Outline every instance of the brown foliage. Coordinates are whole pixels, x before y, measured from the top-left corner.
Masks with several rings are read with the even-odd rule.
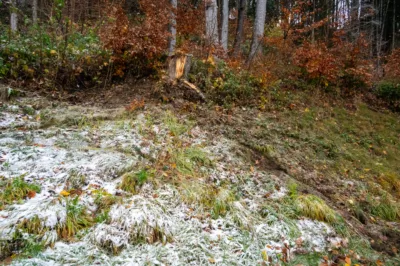
[[[385,78],[388,79],[396,81],[400,81],[400,48],[396,49],[387,57],[387,62],[384,68],[385,72]]]
[[[330,41],[331,45],[330,47],[324,42],[311,43],[306,41],[294,52],[293,63],[301,68],[305,73],[305,79],[317,81],[318,85],[323,85],[327,86],[331,84],[344,87],[344,89],[348,89],[354,86],[355,81],[367,84],[371,81],[371,67],[370,62],[366,59],[368,44],[362,36],[352,43],[343,38],[344,33],[338,30]]]
[[[170,17],[170,6],[169,1],[165,0],[154,1],[150,0],[139,0],[141,13],[134,16],[132,20],[128,19],[127,15],[121,4],[112,5],[105,11],[108,16],[108,20],[103,26],[101,30],[100,35],[105,47],[113,51],[113,61],[116,66],[114,75],[122,77],[127,66],[133,62],[137,64],[152,68],[157,61],[156,59],[160,57],[166,49],[168,38],[168,25]]]

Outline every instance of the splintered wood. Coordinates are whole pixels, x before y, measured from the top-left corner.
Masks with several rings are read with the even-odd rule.
[[[191,63],[192,55],[186,55],[175,55],[171,56],[169,63],[168,70],[168,77],[170,82],[174,85],[179,85],[188,89],[195,91],[202,99],[202,100],[206,100],[205,95],[193,84],[188,81],[187,80],[188,74],[190,70],[191,66]]]
[[[175,55],[171,57],[169,64],[169,69],[168,71],[170,80],[175,81],[182,78],[182,77],[186,79],[191,66],[191,55]]]

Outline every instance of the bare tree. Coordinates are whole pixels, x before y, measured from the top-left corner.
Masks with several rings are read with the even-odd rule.
[[[216,0],[206,0],[205,2],[205,6],[206,26],[206,37],[209,43],[210,44],[217,45],[219,41],[218,32],[218,18],[217,20],[218,13],[218,9]]]
[[[266,8],[267,0],[257,0],[256,11],[255,22],[254,20],[253,35],[252,42],[249,55],[248,62],[250,62],[254,57],[258,51],[260,51],[261,44],[260,40],[264,37],[264,30],[266,14]]]
[[[247,0],[240,0],[239,4],[238,17],[237,24],[236,33],[233,50],[233,56],[235,56],[239,55],[242,41],[243,37],[244,23],[246,15],[247,7]]]
[[[177,4],[177,0],[170,0],[172,10],[171,11],[171,18],[169,28],[170,34],[168,46],[168,52],[170,56],[174,54],[175,50],[176,42],[176,20]]]
[[[10,10],[11,9],[10,23],[11,31],[16,32],[18,29],[18,22],[17,5],[17,1],[15,0],[11,0],[10,4],[11,4]]]
[[[221,40],[221,44],[224,50],[227,51],[228,47],[228,38],[229,12],[229,0],[223,0],[222,7],[222,21]]]
[[[37,14],[38,4],[38,0],[33,0],[32,3],[32,16],[33,24],[36,24],[37,22]]]

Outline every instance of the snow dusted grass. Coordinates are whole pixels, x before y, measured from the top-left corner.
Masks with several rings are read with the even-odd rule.
[[[5,130],[0,136],[1,157],[0,174],[6,181],[24,174],[24,182],[38,184],[41,188],[32,199],[23,195],[19,203],[9,202],[0,213],[0,238],[10,245],[15,242],[15,232],[21,233],[34,242],[48,248],[31,258],[12,261],[17,265],[91,265],[95,264],[154,265],[255,265],[263,263],[269,264],[292,259],[296,250],[307,252],[323,252],[329,245],[328,237],[336,236],[334,229],[324,223],[289,215],[274,208],[287,198],[287,189],[277,184],[281,178],[271,173],[257,170],[239,155],[236,143],[221,136],[213,136],[186,119],[155,108],[132,115],[111,114],[112,119],[104,121],[104,111],[86,110],[80,107],[41,110],[44,122],[33,117],[19,120],[24,110],[17,106],[2,112],[1,124]],[[9,249],[8,255],[16,254],[28,245]],[[13,127],[18,123],[27,130],[17,132]],[[63,125],[48,121],[67,121]],[[64,113],[53,119],[57,110]],[[303,244],[299,246],[296,242],[300,237]]]

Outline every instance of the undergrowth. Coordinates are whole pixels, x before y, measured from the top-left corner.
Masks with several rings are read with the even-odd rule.
[[[147,182],[149,178],[149,174],[148,170],[144,169],[138,172],[131,172],[125,173],[122,177],[122,181],[120,185],[120,188],[125,191],[129,192],[133,194],[137,193],[137,192],[140,188],[142,186]]]
[[[10,204],[14,202],[18,202],[28,197],[35,197],[36,193],[40,193],[41,189],[39,185],[34,183],[29,183],[25,181],[23,176],[7,179],[1,178],[0,183],[0,188],[1,192],[0,197],[0,209],[4,208],[6,204]]]
[[[63,223],[59,223],[56,228],[58,235],[62,238],[66,240],[70,240],[82,229],[90,227],[93,223],[92,218],[87,211],[85,206],[79,203],[79,197],[75,197],[74,199],[67,199],[65,203],[66,205],[66,219]]]

